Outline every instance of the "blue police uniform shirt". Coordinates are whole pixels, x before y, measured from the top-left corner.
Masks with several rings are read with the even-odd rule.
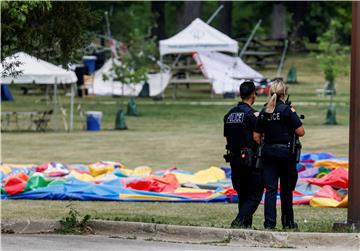
[[[237,152],[244,148],[256,149],[256,143],[253,139],[253,133],[255,126],[257,118],[254,114],[256,111],[249,105],[243,102],[239,102],[237,106],[233,107],[224,117],[224,137],[226,137],[227,141],[228,148],[232,151]]]
[[[276,106],[273,113],[266,113],[264,108],[260,113],[254,131],[258,133],[264,133],[264,142],[268,144],[288,144],[291,140],[294,134],[296,129],[303,125],[296,112],[291,109],[291,107],[280,100],[276,101]]]

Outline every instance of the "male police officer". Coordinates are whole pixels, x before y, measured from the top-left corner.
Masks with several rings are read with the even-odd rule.
[[[253,138],[253,132],[256,122],[258,113],[251,107],[255,101],[257,95],[254,83],[250,81],[244,81],[240,87],[240,96],[242,100],[238,105],[232,108],[224,117],[224,137],[226,137],[227,143],[226,147],[228,154],[224,156],[227,162],[230,162],[232,172],[231,177],[233,186],[237,193],[239,198],[238,207],[239,211],[237,216],[231,224],[232,227],[251,227],[252,223],[252,217],[258,206],[261,200],[264,189],[261,180],[261,173],[255,172],[255,157],[257,145]]]

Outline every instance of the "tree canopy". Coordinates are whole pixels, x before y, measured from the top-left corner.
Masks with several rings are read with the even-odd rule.
[[[99,21],[99,17],[96,11],[90,10],[88,2],[81,2],[63,1],[59,2],[51,1],[1,1],[1,14],[2,18],[1,27],[1,62],[6,57],[18,51],[23,51],[36,56],[40,56],[54,62],[65,64],[69,63],[76,55],[77,50],[83,48],[90,40],[90,32],[94,24]]]

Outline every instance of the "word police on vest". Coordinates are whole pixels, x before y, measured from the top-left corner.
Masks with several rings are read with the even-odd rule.
[[[269,121],[273,120],[276,121],[280,121],[281,120],[280,117],[280,113],[273,113],[269,115],[268,120]]]
[[[244,115],[244,113],[231,113],[227,119],[227,123],[229,124],[230,123],[243,123]]]

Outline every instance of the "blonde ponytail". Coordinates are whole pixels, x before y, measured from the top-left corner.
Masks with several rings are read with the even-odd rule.
[[[273,113],[275,109],[277,97],[277,95],[275,92],[270,98],[268,101],[267,105],[266,106],[266,110],[265,108],[266,113]]]
[[[277,100],[283,98],[287,95],[287,88],[283,81],[280,79],[276,79],[273,83],[270,88],[269,98],[267,103],[266,106],[265,112],[268,113],[273,113],[275,109]]]

